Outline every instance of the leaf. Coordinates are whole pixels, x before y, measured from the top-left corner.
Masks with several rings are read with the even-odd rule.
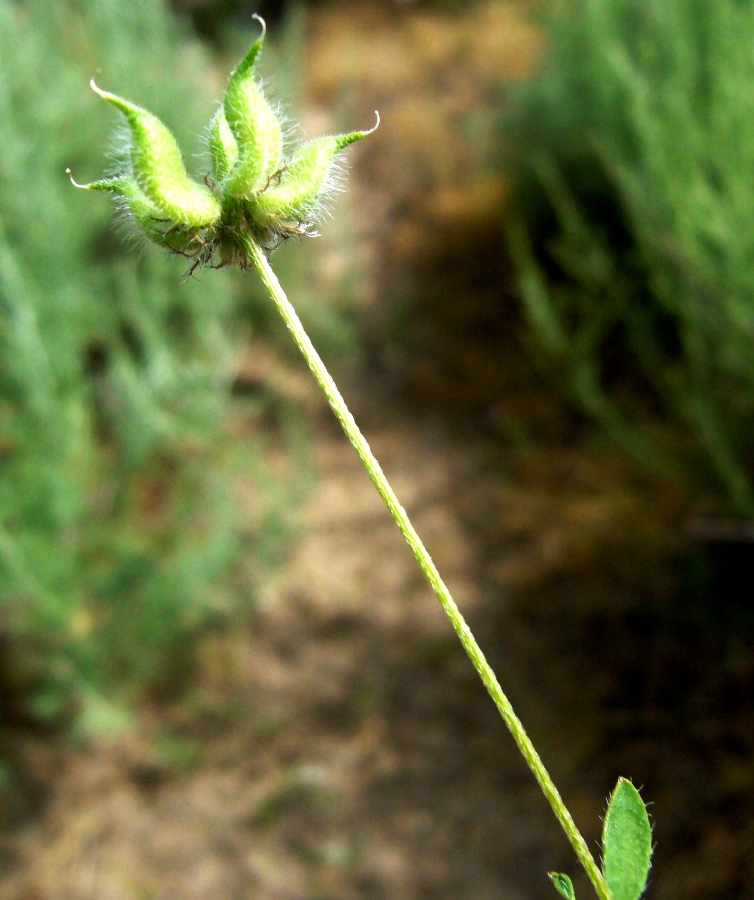
[[[556,889],[566,900],[575,900],[575,895],[571,880],[567,874],[551,872],[548,876]]]
[[[638,900],[645,888],[651,860],[651,828],[645,804],[633,784],[626,779],[620,778],[610,799],[603,827],[603,869],[607,884],[615,900]]]

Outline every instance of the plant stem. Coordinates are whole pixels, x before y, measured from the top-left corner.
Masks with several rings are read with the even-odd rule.
[[[334,413],[411,549],[417,561],[448,617],[465,650],[491,697],[574,849],[600,900],[613,900],[602,874],[539,756],[440,575],[349,410],[336,385],[310,340],[295,310],[287,297],[264,252],[256,242],[249,238],[247,248],[253,264],[269,292],[295,342],[324,393]]]

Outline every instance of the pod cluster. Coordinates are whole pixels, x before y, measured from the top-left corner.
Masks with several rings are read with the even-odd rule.
[[[268,101],[254,72],[265,37],[264,21],[256,15],[263,31],[229,77],[222,103],[209,124],[208,141],[211,170],[200,184],[188,175],[177,142],[166,126],[150,112],[91,83],[96,93],[123,113],[128,127],[129,145],[125,170],[88,184],[74,185],[89,190],[113,193],[139,233],[160,246],[193,259],[191,271],[199,265],[221,266],[231,264],[247,268],[249,238],[271,251],[286,237],[311,234],[331,192],[337,187],[337,153],[374,130],[318,137],[287,151],[281,117]]]

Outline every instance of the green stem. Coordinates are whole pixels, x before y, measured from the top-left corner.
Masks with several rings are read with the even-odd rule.
[[[448,617],[465,650],[491,697],[574,849],[600,900],[613,900],[602,874],[526,732],[430,557],[351,414],[336,385],[311,342],[298,316],[281,286],[264,252],[257,243],[249,238],[247,248],[253,263],[336,416],[415,556],[417,561]]]

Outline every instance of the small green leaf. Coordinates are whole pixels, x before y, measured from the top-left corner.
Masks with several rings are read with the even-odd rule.
[[[571,880],[567,874],[551,872],[548,876],[556,889],[566,900],[575,900],[575,895]]]
[[[645,805],[637,790],[629,780],[620,778],[610,799],[603,827],[603,866],[605,878],[614,900],[638,900],[645,888],[650,867],[651,851],[651,828]]]

